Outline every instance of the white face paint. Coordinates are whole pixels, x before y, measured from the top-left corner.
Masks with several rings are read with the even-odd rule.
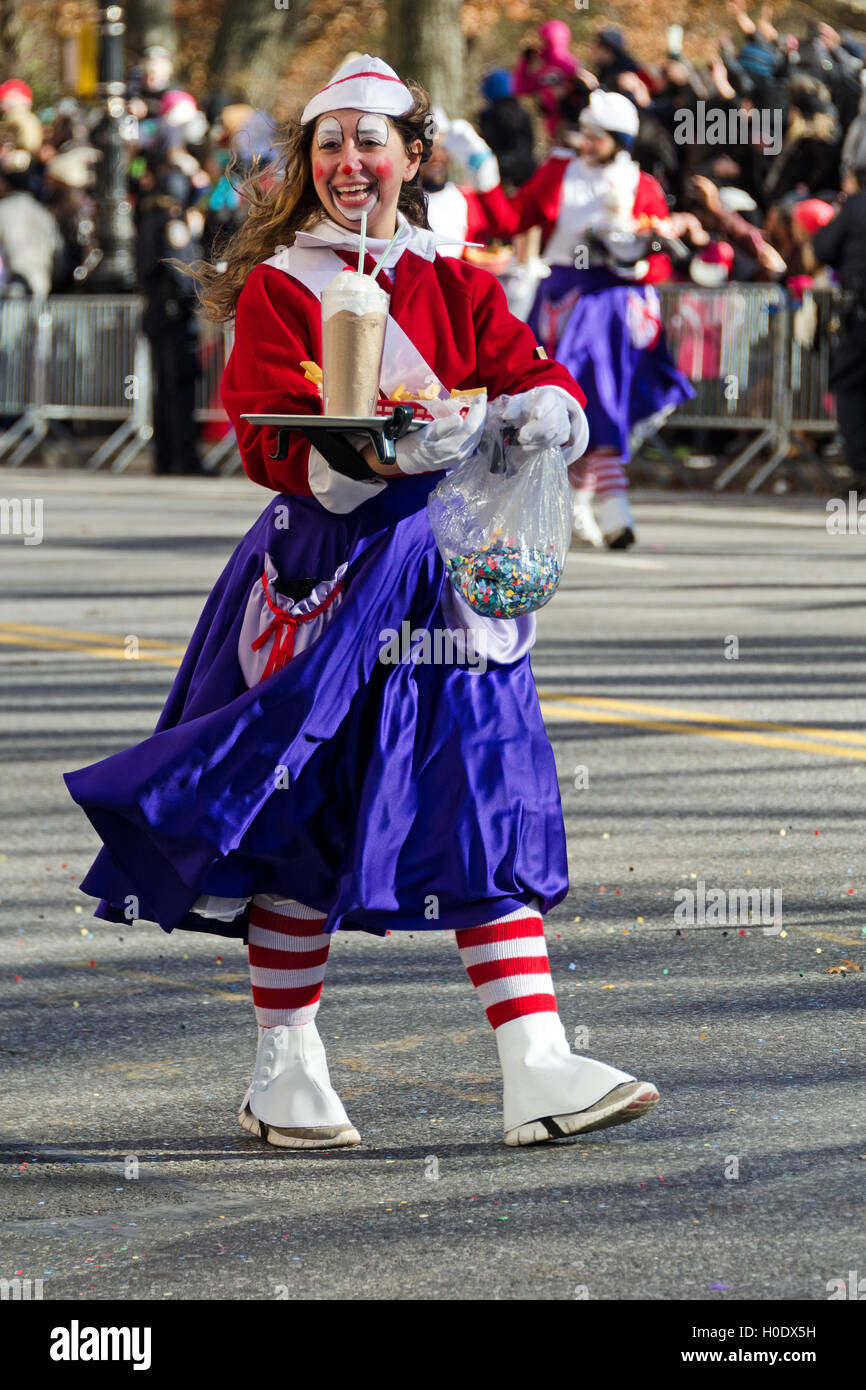
[[[408,157],[400,133],[384,115],[347,108],[323,115],[317,123],[313,156],[313,182],[320,200],[327,213],[343,226],[356,226],[366,211],[369,237],[390,236],[395,226],[395,211],[402,183],[417,167],[417,158]]]
[[[373,113],[365,113],[358,121],[356,133],[356,141],[360,144],[365,141],[385,146],[388,142],[391,128],[384,116]]]
[[[339,121],[333,116],[328,115],[323,118],[317,130],[317,145],[319,149],[331,147],[341,147],[343,139],[343,132]]]

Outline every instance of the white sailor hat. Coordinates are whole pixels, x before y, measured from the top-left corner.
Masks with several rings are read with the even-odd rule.
[[[326,112],[344,108],[397,116],[406,114],[414,104],[412,94],[395,71],[381,59],[365,54],[342,66],[325,86],[307,103],[301,115],[301,122],[305,124]]]
[[[590,96],[589,106],[582,111],[579,120],[581,126],[599,129],[612,134],[618,134],[634,138],[639,132],[639,115],[636,107],[625,95],[595,89]]]

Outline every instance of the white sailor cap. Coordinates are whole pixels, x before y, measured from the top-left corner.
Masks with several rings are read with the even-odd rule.
[[[625,95],[595,89],[590,96],[589,106],[582,111],[579,120],[581,126],[600,129],[609,133],[635,137],[639,129],[639,115],[636,107]]]
[[[305,124],[326,112],[345,108],[396,116],[404,115],[412,108],[414,101],[412,94],[395,71],[381,59],[365,54],[342,66],[325,86],[307,103],[301,115],[301,122]]]

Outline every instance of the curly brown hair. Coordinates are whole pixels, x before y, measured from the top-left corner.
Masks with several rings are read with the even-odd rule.
[[[303,123],[290,119],[280,129],[277,164],[263,170],[258,156],[253,159],[249,175],[236,189],[247,202],[249,211],[242,225],[222,243],[215,243],[212,253],[215,262],[198,260],[190,264],[169,261],[196,282],[196,292],[206,318],[216,323],[232,320],[239,296],[251,269],[277,252],[278,247],[291,245],[296,233],[326,216],[313,182],[311,152],[316,119]],[[414,142],[422,142],[421,164],[430,157],[436,129],[428,93],[411,79],[406,83],[414,99],[412,108],[404,116],[387,118],[401,136],[408,155]],[[397,206],[410,223],[429,229],[426,197],[420,184],[420,165],[413,178],[402,185]],[[225,171],[230,180],[238,162],[236,154]]]

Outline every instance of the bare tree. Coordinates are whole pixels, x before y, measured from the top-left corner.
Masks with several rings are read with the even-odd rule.
[[[14,69],[18,58],[21,27],[20,7],[16,0],[0,0],[0,51],[2,58],[0,69],[4,77],[16,75]]]
[[[387,27],[388,59],[403,78],[417,80],[428,90],[434,102],[441,104],[451,118],[463,115],[465,102],[464,81],[465,41],[461,26],[461,0],[387,0],[388,23]]]
[[[174,0],[127,0],[124,6],[126,27],[126,50],[131,62],[140,60],[146,48],[156,45],[164,46],[175,57],[179,40],[174,19]]]
[[[304,37],[303,25],[310,0],[226,0],[209,62],[209,81],[211,89],[242,93],[252,105],[270,109],[275,102],[280,77],[286,65],[287,58]]]

